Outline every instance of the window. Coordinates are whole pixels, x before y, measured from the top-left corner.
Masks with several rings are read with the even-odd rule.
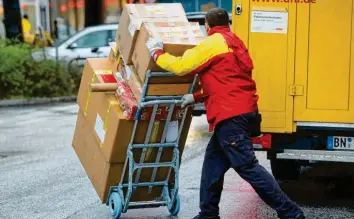
[[[76,48],[91,48],[104,47],[109,46],[108,43],[108,30],[103,30],[105,31],[99,31],[90,33],[85,35],[78,40],[73,44],[76,44]]]
[[[117,30],[111,30],[109,31],[108,42],[115,42],[116,34],[117,34]]]

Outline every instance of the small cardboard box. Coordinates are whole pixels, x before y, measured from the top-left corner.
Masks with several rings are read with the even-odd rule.
[[[175,56],[182,56],[186,50],[193,48],[206,38],[200,28],[199,23],[195,22],[145,22],[142,26],[136,42],[134,50],[132,59],[134,66],[141,81],[144,81],[146,74],[148,70],[160,72],[166,70],[159,68],[152,58],[150,54],[146,45],[147,40],[152,36],[158,37],[163,43],[165,52]]]
[[[102,203],[105,203],[108,197],[110,187],[119,185],[120,180],[123,173],[124,163],[114,163],[114,164],[107,162],[105,157],[99,147],[99,144],[92,133],[91,126],[81,111],[79,111],[72,145],[87,175],[94,187]],[[139,187],[132,196],[131,201],[152,201],[162,193],[162,187],[153,187],[152,192],[148,193],[148,187]],[[141,173],[139,182],[149,182],[151,179],[153,168],[145,168]],[[155,180],[160,181],[166,180],[168,175],[168,168],[159,168]],[[127,183],[127,172],[126,172],[123,183]],[[173,170],[169,181],[173,183]],[[136,170],[134,174],[134,179],[136,175]],[[126,190],[123,191],[126,195]]]
[[[109,43],[111,50],[110,48],[109,58],[108,56],[109,61],[111,64],[111,68],[113,73],[120,72],[119,66],[120,60],[121,59],[120,56],[119,52],[117,48],[117,46],[115,42],[111,42]]]
[[[117,90],[116,95],[117,99],[119,100],[119,104],[120,108],[124,115],[127,120],[135,120],[139,105],[137,100],[130,87],[127,83],[123,81],[119,81]],[[158,108],[156,113],[155,120],[166,120],[168,116],[170,105],[160,104]],[[144,108],[140,110],[139,119],[142,120],[150,120],[153,110],[153,106],[149,106]],[[186,109],[183,109],[179,106],[175,106],[172,114],[171,121],[177,120],[181,120]]]
[[[79,89],[77,98],[77,102],[81,110],[86,114],[89,109],[88,110],[88,105],[90,101],[92,92],[90,92],[89,87],[91,83],[98,83],[102,82],[97,77],[97,75],[111,75],[112,73],[112,69],[111,64],[108,58],[88,58],[85,63],[83,71]]]
[[[124,61],[128,64],[132,64],[132,57],[133,51],[138,34],[140,29],[143,22],[150,21],[161,21],[178,22],[176,21],[186,22],[188,21],[183,7],[181,3],[161,3],[159,4],[125,4],[120,21],[116,37],[116,41],[120,51],[121,51]]]
[[[166,96],[183,95],[188,93],[190,89],[194,79],[194,75],[187,75],[182,77],[178,76],[165,76],[153,77],[149,79],[148,87],[146,95],[149,96],[162,96],[160,95]],[[137,74],[135,69],[133,65],[126,65],[122,70],[123,74],[126,76],[125,79],[133,93],[137,101],[140,103],[143,90],[143,86],[144,84],[141,80]]]

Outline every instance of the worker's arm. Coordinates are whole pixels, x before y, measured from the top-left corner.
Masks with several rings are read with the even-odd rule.
[[[204,101],[207,96],[207,94],[206,96],[203,92],[203,89],[201,89],[198,91],[193,93],[194,102],[196,103],[203,102],[204,102]]]
[[[217,55],[221,54],[220,45],[220,43],[223,48],[223,41],[220,42],[220,36],[216,35],[217,36],[210,36],[203,41],[198,45],[191,49],[186,50],[182,56],[174,56],[170,54],[163,51],[163,44],[155,39],[150,39],[147,44],[147,45],[152,56],[156,62],[158,66],[174,74],[179,76],[183,76],[190,73],[197,74],[202,72],[206,70],[209,66],[211,59]]]
[[[210,66],[211,61],[217,56],[229,52],[227,45],[225,44],[223,36],[220,34],[215,34],[208,37],[198,45],[191,49],[186,50],[182,56],[177,57],[163,51],[163,43],[157,39],[153,38],[148,40],[147,45],[151,55],[158,65],[165,70],[175,74],[179,76],[183,76],[190,73],[197,74],[205,72]],[[200,102],[203,102],[207,96],[202,89],[188,96],[187,100],[188,104]]]

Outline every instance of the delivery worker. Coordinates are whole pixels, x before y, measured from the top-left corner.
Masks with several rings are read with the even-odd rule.
[[[22,19],[21,21],[22,23],[23,34],[26,35],[30,34],[31,28],[31,24],[30,22],[27,14],[25,14]]]
[[[163,51],[163,43],[157,39],[151,38],[147,41],[147,46],[153,58],[160,67],[177,75],[182,76],[189,74],[199,74],[202,90],[193,94],[188,94],[183,97],[183,106],[199,102],[204,102],[206,108],[207,118],[210,125],[210,130],[214,132],[206,149],[202,173],[200,189],[200,213],[194,219],[202,219],[206,218],[215,219],[219,218],[219,204],[223,186],[224,175],[231,167],[246,181],[251,185],[264,202],[277,211],[279,218],[284,219],[304,219],[305,217],[301,209],[283,193],[276,181],[268,171],[260,165],[254,154],[251,137],[260,133],[260,117],[257,104],[256,86],[252,78],[253,63],[243,42],[235,35],[230,30],[228,13],[222,8],[213,8],[206,15],[206,29],[209,37],[192,49],[187,50],[181,57],[175,57]]]

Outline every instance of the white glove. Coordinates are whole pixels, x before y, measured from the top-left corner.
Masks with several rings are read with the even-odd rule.
[[[182,97],[182,101],[183,101],[181,106],[183,107],[181,108],[184,108],[189,105],[194,104],[195,102],[193,95],[194,94],[187,94]]]
[[[156,38],[152,38],[150,37],[146,44],[147,47],[149,51],[151,56],[153,57],[155,52],[159,50],[163,50],[163,42],[160,40]]]

